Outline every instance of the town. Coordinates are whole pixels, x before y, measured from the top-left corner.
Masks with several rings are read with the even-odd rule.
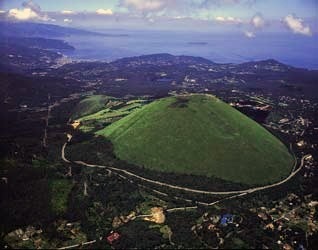
[[[3,90],[2,108],[8,122],[1,136],[1,143],[5,144],[3,167],[1,171],[1,186],[5,203],[0,203],[4,220],[2,228],[2,246],[8,248],[53,248],[66,249],[91,247],[120,249],[129,247],[142,248],[254,248],[277,249],[313,249],[317,243],[318,225],[317,212],[318,198],[317,194],[318,162],[318,101],[312,90],[312,73],[305,70],[300,70],[304,76],[302,82],[293,80],[299,70],[272,60],[239,64],[217,64],[202,58],[160,54],[123,59],[109,63],[99,62],[75,62],[55,54],[51,59],[40,57],[41,61],[30,61],[32,67],[23,68],[24,76],[6,75],[5,81],[22,83],[15,89]],[[296,176],[282,186],[233,198],[197,195],[152,186],[115,171],[86,167],[75,162],[67,163],[61,159],[60,150],[67,139],[66,134],[73,134],[68,156],[78,156],[76,160],[85,162],[98,157],[91,153],[102,148],[109,154],[108,162],[115,161],[112,157],[112,146],[104,142],[90,142],[91,136],[82,132],[94,130],[96,124],[89,119],[72,123],[72,112],[79,101],[91,95],[107,95],[112,101],[107,106],[115,115],[97,124],[107,125],[158,98],[188,93],[205,93],[214,95],[257,122],[281,140],[299,161],[304,157],[304,166]],[[44,81],[48,88],[41,88],[35,93],[39,98],[28,98],[34,89],[24,87],[38,84]],[[14,67],[16,56],[11,50],[8,55]],[[17,172],[22,173],[28,181],[19,178]],[[82,148],[85,143],[90,145],[90,150]],[[18,55],[28,58],[21,49]],[[32,202],[24,197],[33,196]],[[201,180],[203,185],[210,180]],[[38,190],[46,190],[48,195]],[[58,83],[54,87],[49,83]],[[22,129],[17,124],[24,124]],[[16,212],[12,216],[11,209]],[[169,178],[163,175],[159,178]]]

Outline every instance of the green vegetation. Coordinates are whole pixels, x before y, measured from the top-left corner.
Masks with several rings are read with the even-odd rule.
[[[163,238],[165,239],[169,239],[171,237],[172,233],[171,229],[168,225],[164,225],[164,226],[160,228],[160,232],[163,234]]]
[[[253,185],[272,183],[282,179],[288,175],[291,170],[293,159],[284,144],[265,129],[252,120],[218,99],[210,95],[189,95],[161,99],[147,105],[101,130],[96,133],[110,139],[114,145],[116,155],[120,158],[134,164],[158,171],[192,174],[202,176],[216,177],[230,181]]]
[[[246,249],[250,247],[241,239],[239,238],[234,238],[232,240],[232,245],[233,243],[232,247],[235,249]]]
[[[144,201],[138,205],[138,209],[141,213],[142,214],[150,214],[151,212],[151,208],[158,206],[162,207],[166,206],[166,202],[163,201],[157,198],[156,197],[151,195],[144,192],[142,192],[143,198],[144,196],[145,201]]]
[[[76,119],[80,117],[88,115],[96,112],[99,111],[104,108],[106,103],[110,98],[110,97],[102,95],[93,95],[86,98],[79,102],[79,103],[75,108],[72,115],[72,119]]]
[[[70,180],[62,179],[52,179],[54,180],[50,180],[49,184],[51,196],[51,207],[54,213],[58,214],[62,214],[66,212],[67,208],[67,204],[69,195],[73,186],[73,185]]]
[[[12,159],[7,159],[3,160],[0,160],[0,174],[8,179],[7,183],[3,181],[0,182],[1,198],[0,205],[1,221],[0,230],[2,235],[16,229],[21,226],[26,226],[32,223],[36,223],[48,220],[52,217],[48,192],[48,185],[46,177],[49,174],[46,168],[33,167]]]
[[[143,106],[145,101],[146,100],[131,100],[126,102],[118,100],[112,97],[98,95],[88,97],[80,102],[75,109],[75,114],[71,117],[75,118],[81,122],[80,130],[84,132],[93,132],[96,128],[101,129],[115,121],[116,121],[129,114],[134,110]]]

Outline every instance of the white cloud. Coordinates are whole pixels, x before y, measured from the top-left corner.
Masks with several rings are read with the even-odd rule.
[[[235,24],[240,24],[244,22],[241,19],[229,16],[229,17],[218,16],[214,19],[218,22],[224,23]]]
[[[210,9],[211,7],[227,5],[236,5],[240,4],[245,5],[250,5],[254,4],[256,0],[119,0],[119,6],[127,9],[132,12],[137,12],[145,14],[152,14],[160,12],[170,12],[174,13],[177,12],[193,13],[193,11],[197,11],[201,9]]]
[[[96,13],[100,15],[113,15],[113,11],[110,9],[99,9],[95,11],[97,12]]]
[[[243,4],[249,6],[253,5],[257,0],[203,0],[201,1],[200,2],[202,7],[210,8],[212,6],[219,6],[234,5]]]
[[[253,2],[258,0],[119,0],[119,7],[127,9],[130,13],[141,14],[145,16],[151,16],[155,15],[160,16],[168,16],[172,17],[180,15],[181,16],[185,15],[193,17],[201,11],[206,11],[213,7],[222,5],[245,4],[249,2]],[[237,23],[241,22],[237,19],[231,22]],[[230,22],[232,20],[227,20]]]
[[[251,25],[255,28],[259,29],[264,27],[265,25],[265,20],[262,15],[263,14],[257,13],[259,14],[254,15],[251,20]]]
[[[62,10],[61,13],[64,14],[68,15],[75,14],[75,12],[71,10]]]
[[[312,32],[309,26],[305,25],[302,19],[297,17],[298,16],[293,15],[289,14],[291,15],[287,15],[283,20],[283,22],[293,33],[300,34],[308,36],[312,36]]]
[[[254,38],[256,36],[254,32],[249,31],[245,31],[244,34],[246,37],[250,38]]]
[[[12,17],[19,20],[39,19],[40,19],[39,15],[31,9],[29,8],[20,9],[14,8],[15,9],[10,9],[8,15],[10,17]]]
[[[215,20],[221,22],[225,22],[226,20],[224,17],[220,16],[219,16],[215,18]]]
[[[176,20],[182,19],[186,19],[188,17],[184,16],[174,16],[173,19],[178,19]]]
[[[156,0],[152,1],[142,0],[122,0],[120,4],[123,6],[129,8],[127,9],[131,9],[139,11],[153,11],[158,10],[165,6],[167,1],[163,0]]]
[[[23,21],[27,20],[31,20],[50,21],[54,21],[54,19],[49,18],[47,14],[41,11],[41,9],[39,5],[35,3],[31,0],[29,0],[22,3],[23,8],[22,9],[14,8],[9,10],[8,13],[8,17]]]
[[[134,12],[151,13],[161,11],[166,9],[169,7],[173,7],[177,6],[177,4],[178,0],[120,0],[119,5],[122,7],[126,8],[131,11]],[[182,5],[178,5],[179,8]]]
[[[6,13],[6,11],[2,10],[0,10],[0,14]]]
[[[72,23],[72,19],[65,18],[63,21],[66,23]]]

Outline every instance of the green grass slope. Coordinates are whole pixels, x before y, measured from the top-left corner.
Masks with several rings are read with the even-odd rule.
[[[73,112],[72,119],[77,119],[77,118],[92,114],[104,108],[108,100],[109,102],[110,97],[103,95],[92,95],[80,101],[78,105],[76,106],[74,111]]]
[[[75,109],[75,113],[73,114],[72,118],[80,121],[82,125],[78,128],[84,132],[93,132],[102,128],[113,122],[118,120],[134,111],[135,110],[145,105],[146,100],[139,99],[126,101],[117,99],[113,97],[103,96],[100,95],[96,96],[90,96],[78,103]]]
[[[209,176],[214,176],[225,180],[247,184],[256,185],[272,183],[282,179],[290,173],[293,163],[293,159],[284,144],[261,126],[238,111],[211,95],[192,95],[181,97],[168,97],[151,103],[96,133],[105,136],[113,142],[116,154],[119,158],[144,167],[159,171]]]

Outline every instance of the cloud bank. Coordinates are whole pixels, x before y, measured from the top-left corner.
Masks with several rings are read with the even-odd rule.
[[[293,33],[298,34],[299,34],[307,36],[311,36],[312,34],[312,32],[309,26],[305,25],[302,19],[293,14],[289,14],[291,15],[287,15],[283,20],[283,22],[289,30],[290,29]]]
[[[40,6],[31,0],[25,0],[21,7],[17,6],[12,7],[12,9],[0,10],[0,16],[1,20],[11,20],[49,22],[57,20],[58,23],[65,24],[81,25],[86,26],[92,24],[101,26],[105,24],[105,19],[117,26],[126,25],[130,27],[136,26],[150,28],[186,29],[190,27],[195,30],[200,29],[226,31],[233,30],[239,28],[242,35],[252,39],[260,32],[270,30],[278,31],[283,31],[286,26],[293,33],[307,36],[311,36],[313,32],[311,28],[316,28],[311,18],[307,16],[306,19],[307,23],[295,15],[290,15],[272,18],[270,13],[266,13],[268,19],[265,19],[262,13],[258,12],[254,12],[256,5],[245,12],[241,7],[248,8],[247,4],[252,5],[259,0],[117,0],[117,5],[109,5],[112,9],[105,5],[97,6],[96,9],[74,11],[66,7],[59,10],[52,10],[48,12],[43,11]],[[235,7],[240,7],[237,12]]]
[[[215,6],[220,7],[220,6],[229,5],[234,5],[243,4],[248,6],[252,6],[257,0],[202,0],[200,4],[202,8],[203,7],[208,8]]]
[[[240,24],[244,22],[239,18],[236,18],[231,16],[225,17],[221,16],[217,16],[215,19],[215,21],[222,23],[235,24]]]
[[[263,28],[265,25],[265,19],[264,19],[262,14],[260,13],[255,14],[252,18],[251,21],[252,22],[250,22],[253,27],[257,29]]]
[[[15,9],[10,9],[8,13],[8,16],[19,20],[39,19],[40,19],[37,13],[32,10],[29,8],[20,9],[14,8]]]
[[[168,7],[171,3],[172,2],[176,2],[173,0],[120,0],[119,5],[119,6],[124,7],[131,11],[138,12],[150,12],[159,11],[164,9]]]
[[[35,3],[31,0],[29,0],[22,3],[23,8],[20,9],[16,8],[10,9],[8,12],[8,17],[23,21],[30,20],[49,21],[53,21],[53,19],[50,19],[47,15],[46,13],[42,12],[42,11],[39,5]]]
[[[254,38],[256,36],[254,32],[250,31],[245,31],[244,34],[247,38]]]
[[[97,9],[96,12],[97,14],[102,15],[113,15],[113,11],[110,9],[105,9],[99,8],[101,9]]]
[[[63,21],[65,22],[63,23],[72,23],[72,19],[65,18]]]
[[[61,13],[66,15],[70,15],[75,14],[75,12],[71,10],[62,10]]]

